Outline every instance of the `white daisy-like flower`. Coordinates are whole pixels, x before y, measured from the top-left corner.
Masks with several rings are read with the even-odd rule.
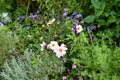
[[[63,57],[66,53],[66,51],[67,49],[65,44],[61,44],[61,46],[57,46],[54,50],[54,52],[55,52],[57,57],[60,58],[62,56]]]
[[[79,33],[83,31],[83,30],[81,25],[77,25],[76,27],[77,33]]]
[[[41,47],[41,51],[43,51],[45,49],[46,43],[44,42],[42,42]]]
[[[54,21],[55,22],[56,19],[54,18],[48,22],[47,25],[51,25]]]
[[[58,46],[58,42],[54,41],[51,41],[49,45],[48,43],[48,48],[49,48],[53,50]]]

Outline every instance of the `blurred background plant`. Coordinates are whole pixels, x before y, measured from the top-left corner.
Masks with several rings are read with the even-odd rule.
[[[27,79],[27,80],[32,79],[38,79],[36,80],[41,79],[48,80],[50,76],[51,77],[57,76],[63,72],[64,68],[62,62],[53,54],[45,52],[40,54],[41,53],[37,53],[39,55],[35,55],[37,54],[32,52],[32,50],[25,50],[24,55],[14,58],[16,57],[13,57],[10,61],[6,61],[4,65],[4,69],[2,73],[1,74],[2,78],[3,77],[2,79],[10,80],[17,79],[24,79],[22,80]]]

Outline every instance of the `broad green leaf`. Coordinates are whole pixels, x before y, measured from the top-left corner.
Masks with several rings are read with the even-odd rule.
[[[95,10],[95,14],[96,16],[100,16],[103,12],[105,7],[105,2],[103,1],[95,0],[91,0],[92,5],[93,5]]]
[[[100,16],[103,12],[103,10],[99,9],[95,9],[95,14],[96,16]]]
[[[95,20],[95,16],[94,15],[90,15],[88,16],[83,20],[87,23],[91,23]]]
[[[101,6],[99,0],[91,0],[91,2],[94,7],[95,8],[100,9]]]

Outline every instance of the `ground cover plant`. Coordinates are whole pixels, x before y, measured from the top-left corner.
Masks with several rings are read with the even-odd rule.
[[[53,0],[27,0],[29,1],[21,0],[0,0],[0,8],[2,9],[0,12],[0,72],[0,79],[3,80],[119,80],[120,78],[120,14],[120,10],[119,12],[120,4],[120,0],[59,0],[61,1]],[[7,5],[4,7],[2,6]]]

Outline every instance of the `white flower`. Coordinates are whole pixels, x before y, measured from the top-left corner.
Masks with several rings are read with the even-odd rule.
[[[54,23],[56,19],[54,18],[48,22],[47,25],[49,25],[53,23],[53,21]]]
[[[58,46],[58,42],[54,41],[51,41],[49,45],[48,43],[48,48],[49,48],[53,50]]]
[[[8,13],[2,13],[2,17],[7,17],[8,15]]]
[[[62,46],[58,46],[54,49],[54,53],[55,52],[57,57],[60,58],[62,56],[63,57],[66,53],[66,49],[67,51],[66,45],[62,44],[60,45]]]
[[[83,30],[81,25],[77,25],[76,27],[77,33],[79,33],[83,31]]]
[[[45,49],[46,43],[44,42],[42,42],[41,47],[41,51],[43,51]]]
[[[5,23],[11,22],[11,18],[9,17],[8,13],[2,13],[1,16],[1,20],[4,24]]]

